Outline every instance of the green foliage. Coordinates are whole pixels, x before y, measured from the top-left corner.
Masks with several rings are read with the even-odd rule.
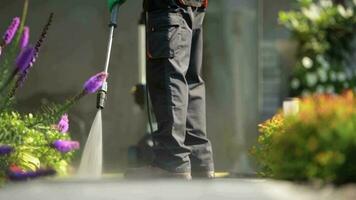
[[[293,96],[305,95],[316,92],[321,93],[340,93],[346,89],[356,89],[356,71],[351,68],[350,58],[355,49],[356,23],[356,2],[352,0],[346,0],[346,5],[335,4],[330,0],[299,0],[300,9],[296,11],[280,12],[279,17],[279,22],[291,31],[293,39],[297,41],[298,45],[297,54],[297,61],[291,82],[291,91]]]
[[[301,108],[300,113],[294,116],[284,117],[280,114],[260,125],[260,135],[258,141],[259,145],[254,147],[251,151],[253,155],[261,166],[260,175],[280,179],[306,181],[320,180],[324,182],[344,183],[351,182],[356,182],[356,159],[354,155],[356,151],[356,100],[351,92],[343,96],[332,97],[325,95],[319,95],[304,98],[301,102]]]
[[[16,112],[5,113],[5,112],[0,114],[0,145],[4,144],[12,146],[15,150],[10,155],[4,156],[0,156],[0,179],[5,177],[7,171],[11,165],[15,165],[26,171],[35,171],[41,168],[47,168],[54,169],[59,175],[63,175],[67,174],[69,163],[73,153],[62,153],[56,150],[52,147],[52,143],[57,140],[70,140],[70,137],[68,133],[65,134],[58,132],[55,126],[45,125],[38,123],[41,119],[37,118],[31,114],[25,115],[21,115]],[[34,126],[33,124],[38,124]]]
[[[51,25],[54,14],[51,13],[35,46],[30,48],[31,52],[27,52],[18,55],[21,50],[18,45],[19,39],[22,34],[25,19],[27,14],[27,7],[30,0],[24,0],[24,9],[20,28],[16,29],[18,20],[15,18],[16,23],[11,25],[8,32],[17,34],[14,41],[0,41],[1,54],[0,55],[0,185],[8,178],[12,180],[24,180],[52,174],[64,175],[68,173],[69,165],[74,150],[79,149],[79,143],[75,141],[70,141],[70,137],[69,133],[60,133],[68,130],[69,121],[67,115],[61,117],[84,96],[94,93],[101,87],[106,80],[107,74],[102,72],[90,78],[84,85],[84,89],[77,95],[67,100],[62,104],[51,104],[43,107],[33,114],[21,114],[16,111],[13,106],[16,95],[16,91],[21,87],[29,73],[34,66],[34,61],[38,58],[41,46],[43,45]],[[15,58],[17,54],[20,61],[15,65]],[[25,46],[28,44],[23,44],[20,46]]]
[[[268,177],[273,177],[273,172],[270,166],[274,165],[272,161],[269,157],[271,153],[272,144],[273,136],[277,133],[282,133],[283,131],[283,117],[279,114],[267,121],[263,124],[259,125],[259,130],[261,134],[258,139],[259,146],[258,147],[254,146],[251,151],[252,153],[256,158],[259,162],[261,168],[260,173],[261,176]]]
[[[16,56],[21,51],[18,45],[23,29],[27,12],[28,0],[25,0],[23,13],[20,28],[17,30],[15,39],[7,46],[0,40],[3,55],[0,55],[0,146],[10,146],[13,150],[10,154],[4,155],[0,155],[0,185],[7,179],[8,173],[12,166],[24,173],[34,173],[46,170],[55,170],[58,175],[64,175],[68,174],[69,164],[74,152],[62,153],[53,147],[53,142],[57,140],[70,140],[70,133],[60,133],[55,125],[63,114],[68,111],[70,107],[80,100],[86,93],[82,92],[78,95],[71,98],[62,104],[53,104],[44,107],[34,114],[21,114],[14,110],[13,106],[15,98],[15,92],[22,84],[29,72],[33,62],[28,67],[26,71],[20,73],[16,70],[15,61]],[[46,37],[53,18],[53,13],[51,13],[39,39],[36,45],[36,54],[31,57],[32,62],[38,56],[39,50],[43,43]]]

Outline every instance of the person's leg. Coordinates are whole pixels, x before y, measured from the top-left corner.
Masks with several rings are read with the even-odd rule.
[[[192,17],[193,33],[189,68],[186,77],[189,89],[188,96],[188,107],[186,127],[186,138],[185,143],[191,150],[190,158],[192,167],[192,173],[206,175],[203,173],[212,172],[214,171],[213,155],[211,144],[207,137],[206,128],[206,110],[205,89],[205,85],[202,76],[203,43],[203,30],[202,26],[205,13],[204,9],[200,8],[193,11],[191,15]]]
[[[188,85],[185,76],[188,69],[190,57],[190,47],[192,38],[192,34],[191,30],[184,19],[183,14],[177,10],[170,10],[166,9],[149,12],[148,16],[148,55],[147,78],[149,90],[153,108],[158,124],[158,130],[153,135],[155,145],[154,149],[155,157],[154,165],[158,167],[172,172],[179,173],[191,172],[190,159],[189,160],[190,149],[184,144],[186,132],[186,124],[188,101]]]

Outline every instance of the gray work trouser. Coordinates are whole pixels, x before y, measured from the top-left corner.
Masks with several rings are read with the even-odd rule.
[[[162,9],[149,12],[147,33],[148,41],[148,58],[147,81],[154,112],[158,123],[158,130],[152,135],[156,145],[154,149],[155,157],[154,165],[173,172],[202,172],[214,170],[212,150],[211,144],[207,137],[206,130],[206,118],[205,85],[201,76],[202,66],[203,42],[202,27],[205,11],[203,8],[195,8],[178,6],[174,8]]]

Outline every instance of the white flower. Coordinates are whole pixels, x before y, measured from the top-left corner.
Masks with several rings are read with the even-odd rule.
[[[313,3],[309,8],[303,8],[302,10],[303,14],[311,20],[314,21],[319,19],[320,17],[321,10],[317,5]]]
[[[329,93],[334,93],[335,91],[335,89],[333,85],[328,85],[326,89],[326,92]]]
[[[291,85],[292,89],[298,89],[300,85],[300,81],[296,78],[293,78],[292,82],[291,80]]]
[[[343,72],[339,72],[337,76],[338,76],[338,80],[341,82],[347,81],[346,80],[346,74]]]
[[[324,57],[325,56],[319,55],[316,57],[316,59],[321,65],[324,69],[329,69],[330,68],[330,64],[328,63]]]
[[[319,68],[317,72],[320,80],[321,82],[325,83],[328,79],[327,73],[325,69],[323,68]]]
[[[337,76],[336,78],[336,74],[333,70],[330,74],[330,80],[334,82],[335,80],[336,82]]]
[[[308,69],[312,68],[314,63],[313,64],[313,60],[308,57],[304,57],[302,60],[302,65],[307,69]]]
[[[296,28],[298,28],[300,24],[298,20],[292,19],[291,22],[292,26]]]
[[[307,73],[306,75],[307,85],[310,87],[312,87],[316,85],[318,81],[318,78],[316,74],[314,73]]]
[[[345,9],[345,7],[341,5],[338,5],[337,8],[340,15],[345,18],[349,18],[353,16],[354,14],[353,9],[349,8]]]
[[[348,67],[345,72],[346,74],[347,79],[350,80],[351,80],[353,76],[352,72]]]
[[[323,85],[318,85],[316,89],[316,92],[319,93],[324,93],[325,91],[325,89]]]
[[[330,0],[320,0],[320,5],[325,8],[328,8],[333,6],[333,2]]]

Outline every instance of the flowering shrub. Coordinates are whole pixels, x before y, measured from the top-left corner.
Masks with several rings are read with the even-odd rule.
[[[298,0],[300,9],[295,11],[281,12],[279,16],[279,22],[291,31],[293,39],[298,43],[297,54],[297,62],[291,80],[291,91],[293,96],[307,95],[315,92],[322,93],[340,93],[346,89],[356,89],[356,72],[352,67],[352,60],[350,59],[355,49],[356,23],[356,0],[344,0],[342,4],[333,3],[333,0]]]
[[[0,178],[4,179],[12,172],[10,166],[14,167],[15,166],[20,169],[22,174],[21,178],[25,179],[27,175],[26,173],[35,173],[39,170],[53,170],[58,174],[63,175],[67,173],[68,165],[73,153],[68,151],[70,153],[63,154],[51,145],[58,140],[69,140],[71,136],[67,133],[62,133],[54,126],[48,126],[40,125],[32,126],[39,120],[33,114],[21,115],[16,112],[6,113],[4,112],[0,114],[0,149],[6,149],[4,150],[0,150]],[[9,178],[12,179],[11,175]]]
[[[354,154],[356,151],[356,96],[350,91],[341,96],[321,95],[316,95],[303,98],[300,104],[300,112],[296,115],[285,117],[279,114],[259,126],[261,134],[258,139],[259,145],[252,148],[252,153],[255,157],[261,166],[260,174],[264,176],[282,179],[295,180],[313,180],[318,179],[327,182],[333,182],[340,183],[356,181],[356,158]]]
[[[70,98],[62,104],[53,104],[44,106],[32,114],[20,114],[13,108],[15,96],[18,90],[24,83],[32,68],[38,58],[40,50],[47,36],[48,31],[53,19],[53,14],[50,15],[48,20],[36,45],[29,44],[30,31],[29,27],[24,26],[24,21],[26,17],[28,0],[25,0],[25,7],[22,19],[15,17],[0,42],[0,184],[6,180],[24,180],[56,174],[60,175],[64,175],[68,173],[70,161],[75,150],[79,149],[80,144],[76,141],[72,141],[69,132],[69,117],[66,113],[70,107],[79,101],[82,97],[96,92],[100,89],[107,78],[109,74],[103,72],[96,74],[86,81],[81,92]]]

